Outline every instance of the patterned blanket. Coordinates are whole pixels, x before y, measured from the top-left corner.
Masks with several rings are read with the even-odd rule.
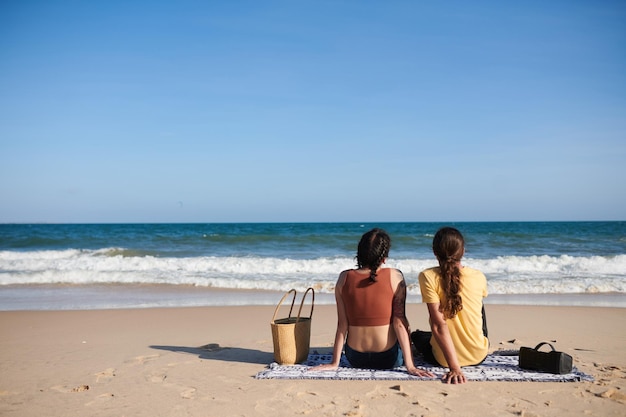
[[[424,363],[419,356],[415,361],[417,367],[426,369],[435,374],[435,378],[413,376],[408,374],[404,366],[391,370],[376,370],[351,368],[344,355],[342,356],[339,369],[329,371],[312,371],[309,367],[324,363],[329,363],[332,359],[332,355],[315,353],[309,355],[306,363],[295,365],[281,365],[273,363],[256,375],[256,379],[308,379],[341,380],[440,380],[445,373],[447,369]],[[517,354],[495,352],[489,355],[481,365],[464,367],[463,371],[468,381],[524,381],[547,382],[562,382],[593,381],[593,377],[580,371],[574,366],[572,373],[561,375],[529,371],[519,368]]]

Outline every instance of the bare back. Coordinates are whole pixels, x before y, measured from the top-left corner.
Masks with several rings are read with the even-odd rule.
[[[347,343],[351,348],[360,352],[382,352],[390,349],[397,343],[397,336],[391,323],[391,316],[388,324],[376,326],[358,326],[348,325]],[[346,271],[343,272],[336,289],[336,297],[338,301],[337,307],[344,309],[343,314],[340,312],[339,316],[346,317],[345,312],[345,306],[342,299],[341,306],[339,301],[345,280]],[[391,283],[392,291],[395,295],[399,284],[403,279],[402,275],[397,269],[391,269]],[[367,270],[355,270],[365,277],[369,276],[370,272]],[[389,303],[394,302],[390,298]]]

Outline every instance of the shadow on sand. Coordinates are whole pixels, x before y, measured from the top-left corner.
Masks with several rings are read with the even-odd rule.
[[[257,364],[268,365],[275,361],[273,352],[266,352],[257,350],[234,347],[223,347],[216,343],[211,343],[203,346],[197,347],[158,345],[153,345],[149,346],[151,349],[164,350],[173,352],[197,355],[201,359]],[[311,353],[317,353],[318,349],[311,348]],[[319,348],[320,351],[328,350],[328,348]]]
[[[249,363],[267,365],[273,361],[273,352],[265,352],[257,350],[234,347],[223,347],[215,343],[211,343],[206,345],[198,347],[175,346],[159,345],[151,345],[150,348],[160,350],[197,355],[200,359],[217,360],[232,362]]]

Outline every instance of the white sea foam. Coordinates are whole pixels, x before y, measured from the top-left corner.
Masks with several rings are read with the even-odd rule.
[[[290,288],[303,289],[311,285],[321,292],[332,292],[339,271],[353,267],[355,261],[351,258],[290,259],[257,257],[195,257],[187,258],[140,256],[129,256],[128,252],[116,247],[92,251],[86,250],[37,251],[26,252],[0,251],[0,285],[27,284],[134,284],[138,283],[184,285],[237,289],[283,290]],[[578,257],[564,256],[531,256],[527,257],[511,256],[488,259],[466,259],[464,263],[485,273],[488,279],[490,294],[538,294],[626,292],[626,255],[607,257],[598,256]],[[419,294],[417,276],[420,271],[435,264],[433,259],[389,259],[388,265],[402,270],[408,282],[410,294]]]

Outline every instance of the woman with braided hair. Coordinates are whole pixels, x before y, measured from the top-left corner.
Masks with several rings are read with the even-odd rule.
[[[339,276],[335,289],[338,318],[338,322],[334,345],[332,363],[316,366],[314,370],[335,369],[339,366],[341,355],[344,348],[346,357],[353,367],[373,369],[391,369],[405,364],[408,372],[413,375],[424,376],[433,376],[432,374],[415,367],[411,350],[409,325],[405,315],[406,285],[401,270],[390,268],[382,268],[389,254],[391,242],[389,235],[382,229],[375,228],[364,234],[359,242],[356,256],[357,268],[343,271]]]
[[[422,353],[428,362],[449,368],[449,372],[444,375],[443,380],[448,383],[463,383],[467,381],[460,367],[482,363],[487,354],[489,345],[483,301],[487,294],[486,278],[482,272],[462,265],[461,259],[465,251],[463,236],[458,230],[450,227],[444,227],[437,232],[433,240],[433,251],[440,266],[423,270],[419,276],[419,281],[423,302],[427,304],[432,332],[417,331],[411,334],[411,338],[418,352]]]

